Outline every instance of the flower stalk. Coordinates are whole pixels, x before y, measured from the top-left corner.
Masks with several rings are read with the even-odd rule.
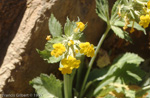
[[[96,49],[95,54],[91,59],[89,64],[88,69],[85,76],[82,86],[79,98],[83,98],[84,91],[85,85],[86,83],[91,69],[95,59],[101,46],[102,46],[102,44],[108,33],[111,27],[109,26],[111,25],[108,25],[106,30],[104,34],[102,36],[98,44]]]
[[[71,75],[65,74],[63,75],[64,79],[64,92],[65,98],[72,98],[72,84]]]
[[[72,98],[72,87],[73,83],[72,85],[73,81],[76,71],[74,69],[71,74],[65,74],[63,75],[64,81],[64,95],[65,97],[63,98]]]

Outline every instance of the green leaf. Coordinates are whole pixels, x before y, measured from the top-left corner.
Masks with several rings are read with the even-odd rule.
[[[57,78],[53,75],[52,74],[49,76],[45,74],[41,74],[40,77],[38,77],[34,79],[31,81],[30,82],[30,83],[36,91],[39,96],[40,94],[40,97],[38,98],[63,98],[62,89],[62,82],[60,80],[56,79]]]
[[[122,93],[122,92],[124,89],[124,87],[120,87],[122,86],[118,87],[120,86],[116,87],[115,90],[117,93]],[[118,85],[122,85],[122,83],[118,83],[117,81]],[[127,86],[127,85],[126,84],[126,86]]]
[[[48,59],[48,63],[56,63],[60,61],[62,57],[60,56],[56,58],[56,57],[53,56]]]
[[[50,33],[51,33],[53,37],[58,37],[62,35],[62,26],[61,25],[54,16],[52,13],[51,16],[49,20],[49,27]]]
[[[124,27],[125,23],[126,22],[121,21],[117,20],[119,21],[115,21],[114,26],[117,26]]]
[[[133,53],[126,53],[122,55],[121,55],[115,59],[112,65],[108,71],[107,74],[105,74],[103,78],[101,77],[96,79],[98,80],[96,81],[103,80],[99,82],[99,84],[95,89],[93,94],[96,96],[101,94],[102,93],[102,89],[103,87],[108,85],[113,82],[114,83],[121,83],[119,84],[123,83],[130,84],[135,84],[140,81],[141,81],[141,79],[145,76],[145,72],[143,71],[139,68],[139,64],[143,61],[143,59],[137,55]]]
[[[129,98],[135,98],[135,91],[131,90],[125,90],[125,96]]]
[[[124,32],[123,32],[121,28],[120,30],[120,28],[115,26],[111,26],[112,29],[116,35],[120,38],[125,39]]]
[[[128,75],[132,76],[133,77],[139,81],[143,80],[141,78],[141,76],[140,78],[137,74],[130,72],[132,71],[126,71]]]
[[[65,35],[70,36],[74,33],[74,29],[76,28],[76,23],[73,21],[71,22],[68,17],[67,20],[65,24],[64,29]]]
[[[103,89],[102,90],[98,96],[102,97],[100,96],[107,96],[105,95],[109,94],[109,92],[113,91],[115,87],[113,86],[107,86],[105,87],[107,88]]]
[[[143,81],[142,81],[142,86],[147,86],[150,85],[150,72],[146,74],[146,76],[143,78]],[[143,65],[143,64],[142,64]],[[144,67],[144,66],[143,67]]]
[[[136,22],[134,22],[134,28],[140,31],[143,31],[146,36],[146,30],[142,27]],[[115,21],[114,26],[117,26],[124,27],[125,23],[122,21]],[[129,25],[126,26],[131,27],[132,27],[133,22],[132,20]]]
[[[90,96],[91,98],[94,90],[93,83],[95,87],[97,87],[96,83],[97,85],[96,81],[97,83],[97,78],[103,77],[107,72],[109,70],[105,68],[102,69],[95,69],[91,71],[88,77],[87,83],[85,89],[84,88],[86,97],[88,97],[89,98]],[[93,89],[92,90],[92,88],[93,88]]]
[[[113,6],[113,7],[111,11],[111,21],[115,21],[118,17],[116,16],[118,16],[119,8],[118,7],[122,5],[120,5],[122,2],[122,0],[117,0]]]
[[[111,75],[115,72],[117,71],[115,70],[119,69],[117,68],[122,69],[123,65],[124,67],[126,63],[128,65],[129,64],[133,64],[137,66],[138,67],[140,63],[144,61],[144,59],[143,59],[136,54],[127,52],[127,53],[121,55],[114,59],[113,64],[112,65],[107,73],[107,75],[105,75],[105,77]]]
[[[48,41],[45,45],[45,50],[49,51],[49,54],[53,49],[53,43],[52,43]]]
[[[75,33],[73,37],[74,40],[78,40],[82,37],[83,33]]]
[[[110,76],[106,78],[101,82],[99,84],[94,91],[93,95],[98,96],[102,90],[103,87],[108,85],[110,83],[114,82],[114,79],[117,77],[110,75],[112,76]]]
[[[113,96],[112,95],[109,94],[106,96],[102,98],[118,98]]]
[[[113,66],[114,64],[121,68],[123,64],[127,63],[132,64],[136,64],[138,67],[140,63],[144,61],[144,59],[140,57],[136,54],[128,52],[124,54],[119,56],[113,61]]]
[[[61,43],[64,39],[64,38],[59,36],[59,37],[52,38],[52,39],[47,42],[50,42],[54,44],[57,43]]]
[[[92,81],[98,78],[102,77],[107,73],[108,69],[109,68],[105,68],[101,69],[93,69],[90,73],[88,77],[88,80],[86,81]]]
[[[100,18],[106,22],[108,22],[109,18],[109,13],[108,0],[96,0],[96,12]]]
[[[118,7],[122,1],[123,0],[117,0],[113,6],[111,11],[111,15],[112,17],[115,13],[116,15],[118,11]]]
[[[127,41],[132,42],[132,41],[129,35],[126,31],[124,31],[118,27],[114,26],[111,26],[111,27],[114,32],[119,38],[124,39]]]
[[[136,22],[134,22],[134,28],[135,28],[140,31],[143,31],[146,36],[146,30],[142,27]],[[128,26],[128,27],[132,27],[133,21],[131,21],[129,25]]]
[[[50,56],[51,56],[49,51],[45,50],[41,51],[37,49],[35,50],[40,54],[40,58],[41,56],[44,60],[48,60]]]
[[[118,74],[118,75],[125,83],[130,84],[137,84],[140,80],[141,82],[143,77],[144,79],[145,74],[146,73],[137,66],[138,65],[125,63],[124,65]]]

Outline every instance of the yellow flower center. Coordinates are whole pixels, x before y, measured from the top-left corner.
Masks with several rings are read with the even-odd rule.
[[[71,39],[68,43],[68,46],[74,45],[74,41],[72,40]]]

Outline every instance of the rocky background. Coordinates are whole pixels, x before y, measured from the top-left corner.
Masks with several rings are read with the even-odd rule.
[[[55,17],[59,20],[62,25],[64,25],[67,15],[71,20],[77,20],[77,15],[84,23],[88,22],[88,26],[84,32],[86,36],[86,40],[95,45],[98,43],[99,39],[105,30],[106,24],[99,18],[95,12],[96,5],[95,4],[95,0],[0,0],[0,58],[0,94],[4,93],[5,94],[30,94],[35,92],[29,84],[29,81],[36,77],[40,75],[40,73],[45,73],[49,74],[51,73],[55,74],[59,78],[61,78],[61,74],[58,70],[58,64],[48,64],[40,58],[36,51],[36,48],[42,50],[44,47],[46,40],[45,41],[46,36],[50,33],[48,29],[48,20],[52,12]],[[108,36],[103,45],[102,48],[108,52],[112,51],[111,52],[110,61],[119,54],[127,51],[137,53],[145,59],[150,59],[150,33],[147,29],[147,35],[145,35],[141,32],[135,32],[131,35],[133,39],[134,44],[131,44],[124,41],[115,36],[112,31]],[[109,0],[111,6],[117,0]]]

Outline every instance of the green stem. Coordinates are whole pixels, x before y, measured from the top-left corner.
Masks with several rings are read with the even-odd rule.
[[[110,29],[110,25],[108,25],[106,30],[104,34],[102,36],[97,46],[94,57],[92,57],[89,64],[88,69],[85,76],[81,90],[79,98],[83,98],[84,91],[85,85],[87,81],[87,79],[89,75],[91,69],[95,59],[102,44],[108,33]]]
[[[64,78],[64,90],[65,98],[72,98],[72,83],[70,75],[65,74],[64,76],[63,74]]]
[[[80,55],[82,56],[78,57],[81,61],[81,63],[77,71],[77,73],[76,78],[77,76],[76,81],[76,90],[80,92],[80,89],[82,88],[80,88],[82,84],[82,79],[81,79],[84,75],[83,76],[84,64],[84,60],[85,56],[84,55]]]
[[[72,84],[74,77],[74,76],[76,72],[76,70],[72,70],[72,74],[68,75],[70,74],[67,74],[63,75],[64,79],[64,92],[65,98],[72,98]]]

